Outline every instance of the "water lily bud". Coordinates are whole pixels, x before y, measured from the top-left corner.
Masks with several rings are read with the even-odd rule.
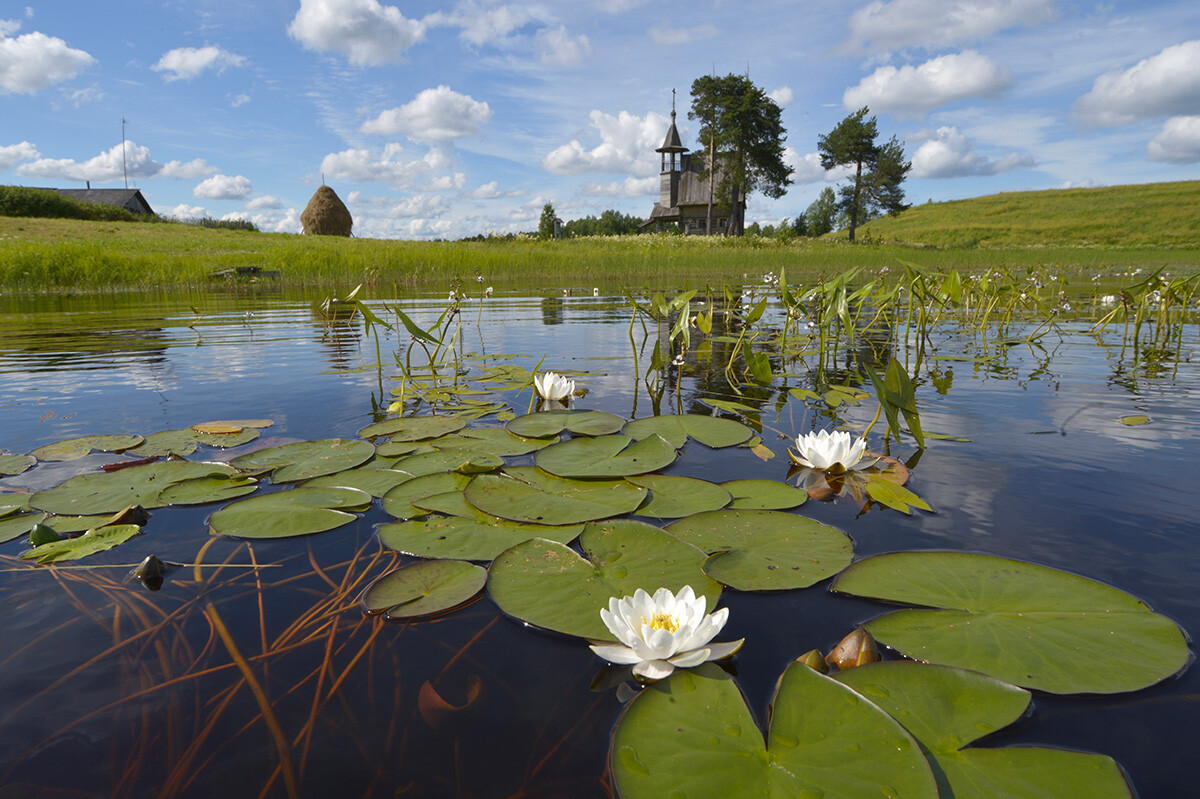
[[[813,649],[797,658],[796,662],[800,663],[820,673],[826,674],[830,671],[829,666],[819,650]]]
[[[131,505],[118,512],[105,521],[104,526],[123,524],[134,524],[140,526],[145,526],[149,520],[148,512],[140,505]]]
[[[64,537],[58,532],[46,525],[38,523],[31,530],[29,536],[29,543],[34,547],[60,540]]]
[[[843,670],[878,661],[881,659],[875,642],[871,635],[862,628],[856,628],[833,648],[825,659],[828,664]]]
[[[162,586],[167,568],[167,564],[156,556],[152,554],[146,557],[133,571],[133,576],[137,578],[146,589],[156,592]]]

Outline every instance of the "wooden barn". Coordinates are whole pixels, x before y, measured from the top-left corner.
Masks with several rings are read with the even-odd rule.
[[[153,215],[154,212],[138,189],[97,189],[87,188],[85,189],[50,189],[60,195],[83,202],[112,205],[123,208],[137,214]]]

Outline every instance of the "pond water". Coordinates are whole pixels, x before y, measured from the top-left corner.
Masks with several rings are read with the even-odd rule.
[[[398,622],[364,614],[355,600],[369,581],[409,559],[380,547],[374,528],[394,520],[376,502],[348,525],[310,536],[252,541],[210,535],[206,519],[219,504],[154,509],[142,535],[78,563],[99,568],[34,568],[19,559],[27,538],[0,543],[0,785],[37,785],[46,792],[7,796],[325,796],[598,797],[615,795],[608,769],[610,737],[623,707],[612,674],[579,638],[538,630],[500,612],[487,594],[457,612],[429,620]],[[932,506],[934,513],[811,499],[794,512],[841,529],[853,539],[856,558],[902,550],[952,550],[1010,557],[1084,575],[1135,595],[1194,635],[1200,628],[1200,484],[1194,462],[1200,435],[1200,327],[1193,318],[1167,350],[1130,345],[1119,324],[1093,336],[1087,314],[1068,315],[1035,345],[987,340],[948,326],[934,328],[915,383],[922,428],[961,440],[930,438],[922,452],[907,435],[889,453],[911,468],[909,488]],[[410,338],[353,321],[332,323],[311,308],[312,298],[251,290],[233,293],[0,299],[0,450],[19,453],[76,436],[173,430],[209,420],[271,419],[251,447],[336,437],[354,439],[362,427],[385,418]],[[706,363],[695,348],[681,368],[670,367],[658,406],[634,370],[629,304],[623,296],[567,296],[551,290],[463,303],[461,347],[466,381],[495,364],[579,372],[576,405],[632,418],[672,412],[717,413],[704,399],[734,401],[754,408],[735,417],[755,427],[773,458],[744,447],[710,449],[692,440],[667,472],[719,482],[744,478],[788,480],[787,447],[797,434],[832,423],[788,389],[816,387],[817,369],[773,356],[774,381],[733,392],[722,371],[724,342]],[[1197,668],[1143,690],[1111,696],[1034,694],[1033,713],[986,739],[987,746],[1045,745],[1110,755],[1141,797],[1188,795],[1200,781]],[[721,637],[747,639],[729,667],[761,725],[780,673],[811,648],[826,652],[855,626],[890,609],[878,602],[830,594],[824,582],[805,590],[723,593],[731,617]],[[0,479],[5,491],[37,491],[126,456],[97,453]],[[156,592],[126,578],[130,567],[151,554],[176,564]],[[448,303],[443,294],[394,301],[418,325],[431,328]],[[839,427],[861,430],[876,413],[874,396],[839,411]],[[667,329],[644,331],[640,321],[631,326],[642,373]],[[865,353],[851,347],[822,367],[836,384]],[[492,396],[521,415],[530,408],[530,389],[498,388]],[[777,328],[783,320],[773,304],[761,324]],[[477,428],[502,424],[494,414],[470,423]],[[872,431],[872,448],[882,448],[883,421]],[[396,321],[379,302],[369,302],[384,320]],[[194,458],[231,456],[204,448]]]

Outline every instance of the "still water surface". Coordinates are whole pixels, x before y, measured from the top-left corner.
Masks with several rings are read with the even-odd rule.
[[[537,631],[500,614],[487,597],[446,618],[403,625],[365,617],[354,603],[358,589],[398,561],[378,548],[373,527],[392,520],[376,506],[355,523],[320,535],[252,544],[217,537],[203,554],[204,563],[273,564],[260,569],[175,569],[156,593],[124,580],[126,568],[61,571],[18,569],[0,572],[0,780],[45,787],[48,796],[286,796],[278,748],[285,739],[300,796],[600,797],[612,795],[606,774],[609,735],[622,708],[596,657],[577,639]],[[919,454],[910,440],[891,453],[912,466],[910,488],[936,508],[932,515],[809,501],[798,512],[847,531],[859,557],[894,550],[949,549],[1012,557],[1072,571],[1134,593],[1193,635],[1200,629],[1200,479],[1195,463],[1200,434],[1200,331],[1185,327],[1182,348],[1161,363],[1135,360],[1117,332],[1097,340],[1078,319],[1037,347],[1003,346],[977,362],[978,343],[943,330],[919,380],[917,397],[924,429],[970,440],[934,440]],[[18,452],[84,434],[156,432],[216,419],[269,418],[276,423],[262,434],[273,441],[353,437],[387,405],[398,373],[390,354],[409,343],[384,330],[382,374],[375,367],[375,343],[359,323],[330,325],[302,297],[217,295],[0,299],[0,450]],[[987,740],[988,745],[1051,745],[1112,755],[1142,797],[1191,795],[1200,780],[1199,672],[1193,668],[1148,690],[1111,697],[1035,696],[1033,715]],[[618,297],[560,297],[548,291],[465,305],[463,349],[535,368],[579,370],[588,394],[576,404],[634,418],[655,412],[633,369],[627,304]],[[792,659],[814,647],[826,651],[854,626],[882,612],[879,604],[829,595],[823,583],[801,592],[723,594],[732,615],[722,637],[747,639],[732,668],[761,721],[778,676]],[[786,479],[788,437],[827,424],[786,393],[810,380],[799,370],[739,400],[757,405],[770,461],[742,449],[710,451],[693,442],[669,472],[718,481],[740,478]],[[214,506],[155,510],[144,535],[87,562],[131,565],[149,554],[190,565],[210,538],[205,520]],[[0,480],[8,490],[40,489],[118,456],[97,455]],[[699,397],[737,398],[689,361],[679,388],[683,411],[712,412]],[[267,724],[212,620],[223,624],[270,700],[277,727]],[[430,326],[446,305],[443,295],[398,302],[419,324]],[[861,428],[875,412],[872,398],[844,417]],[[529,391],[501,394],[519,414],[529,407]],[[0,546],[5,569],[26,545],[13,540]],[[1139,413],[1151,420],[1129,427],[1118,420]]]

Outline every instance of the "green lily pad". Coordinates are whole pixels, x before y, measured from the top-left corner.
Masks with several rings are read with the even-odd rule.
[[[613,517],[634,511],[645,498],[648,490],[621,480],[579,480],[555,476],[535,467],[513,467],[500,474],[477,475],[466,487],[465,495],[468,502],[483,512],[515,521],[543,524],[566,525]]]
[[[485,428],[463,430],[459,433],[435,439],[429,443],[438,449],[463,448],[479,451],[485,451],[502,457],[524,455],[536,451],[559,441],[559,436],[533,438],[516,435],[504,428],[489,427]]]
[[[689,437],[709,447],[718,448],[737,445],[747,441],[754,435],[754,431],[736,420],[694,414],[653,416],[631,421],[622,430],[623,434],[638,440],[657,434],[677,448],[682,448]]]
[[[26,535],[38,524],[46,520],[47,514],[38,512],[36,513],[23,513],[8,515],[0,519],[0,544]]]
[[[25,510],[29,509],[29,500],[32,494],[26,493],[11,492],[7,493],[0,493],[0,518]]]
[[[236,470],[225,464],[182,461],[163,461],[130,467],[116,471],[77,475],[50,489],[32,494],[29,506],[59,515],[82,516],[117,512],[130,505],[140,505],[148,509],[162,506],[158,496],[167,486],[192,479],[212,476],[227,477],[236,474]]]
[[[120,452],[137,446],[143,442],[143,437],[139,435],[97,435],[72,438],[43,446],[33,450],[30,454],[42,461],[64,461],[80,459],[92,451],[111,452]]]
[[[552,410],[529,414],[515,418],[507,423],[506,428],[513,434],[526,437],[539,438],[551,437],[566,432],[587,436],[602,436],[617,432],[625,426],[627,420],[615,415],[595,410]]]
[[[433,439],[462,429],[467,423],[462,419],[443,416],[423,416],[419,417],[406,417],[391,419],[369,425],[358,431],[360,438],[373,438],[387,435],[391,442],[409,442]]]
[[[844,569],[853,558],[852,542],[842,530],[794,514],[765,510],[718,510],[692,516],[672,523],[665,528],[670,533],[708,552],[711,556],[705,564],[706,573],[730,587],[742,590],[775,590],[807,587]]]
[[[384,442],[376,445],[376,458],[397,458],[415,454],[434,452],[435,448],[428,442]]]
[[[368,614],[386,613],[388,619],[412,619],[440,613],[457,607],[477,596],[486,584],[487,569],[467,562],[452,560],[430,560],[413,563],[383,575],[365,589],[359,601]]]
[[[630,483],[647,488],[651,492],[649,500],[637,509],[637,515],[659,518],[680,518],[694,514],[726,507],[731,499],[730,492],[718,485],[702,480],[683,476],[649,474],[626,478]]]
[[[441,472],[414,478],[398,485],[384,495],[381,503],[384,511],[400,519],[409,519],[428,515],[429,509],[417,507],[411,503],[425,498],[450,492],[457,492],[461,494],[471,480],[470,476],[454,472]]]
[[[612,776],[621,799],[760,797],[764,799],[788,799],[826,797],[904,797],[908,799],[936,799],[938,792],[934,776],[917,743],[893,718],[849,688],[799,663],[791,664],[778,682],[766,743],[736,683],[714,663],[678,672],[644,689],[633,699],[615,729],[611,751]]]
[[[1115,588],[1071,573],[1000,557],[954,552],[906,552],[875,556],[856,563],[837,578],[830,590],[860,596],[927,607],[890,612],[863,625],[877,640],[914,659],[982,671],[1018,685],[1056,693],[1114,693],[1137,690],[1152,685],[1180,671],[1190,659],[1185,635],[1173,621],[1152,611],[1138,599]]]
[[[491,561],[506,549],[534,538],[550,540],[564,545],[575,539],[583,530],[583,525],[550,526],[515,522],[484,514],[466,503],[461,492],[434,495],[431,499],[447,498],[451,501],[437,506],[437,510],[452,511],[453,515],[433,517],[423,520],[381,525],[378,529],[379,538],[386,546],[409,555],[425,558],[450,558],[472,561]]]
[[[1130,415],[1119,418],[1119,421],[1123,424],[1131,426],[1143,425],[1149,423],[1150,421],[1149,417],[1144,415]]]
[[[503,612],[536,626],[586,638],[609,641],[615,640],[600,618],[600,610],[607,607],[610,598],[628,596],[641,588],[652,594],[662,586],[675,592],[690,584],[697,595],[705,595],[708,609],[715,608],[721,592],[720,584],[703,574],[704,553],[655,527],[641,522],[627,519],[588,523],[579,539],[585,558],[561,543],[536,538],[510,548],[495,558],[489,570],[488,592]]]
[[[184,456],[194,453],[200,444],[220,448],[228,448],[243,445],[258,438],[260,434],[258,430],[253,428],[243,428],[236,432],[226,433],[215,433],[203,432],[190,427],[176,430],[161,431],[148,435],[141,444],[126,451],[125,453],[139,457],[164,457],[170,454]]]
[[[30,455],[11,453],[0,453],[0,476],[12,476],[20,474],[27,470],[36,464],[37,459]]]
[[[402,458],[393,464],[393,469],[411,474],[415,477],[450,471],[466,474],[478,474],[493,471],[500,468],[505,464],[503,458],[490,452],[456,448],[413,455]]]
[[[119,524],[92,529],[75,538],[67,538],[40,545],[21,554],[21,559],[35,559],[40,565],[62,561],[76,560],[111,548],[131,538],[140,532],[141,528],[135,524]]]
[[[547,472],[563,477],[586,478],[612,478],[650,473],[670,465],[679,456],[676,448],[660,436],[652,434],[640,441],[619,435],[572,439],[540,450],[534,457],[535,464]]]
[[[393,488],[412,479],[415,476],[407,472],[388,468],[374,468],[369,465],[311,479],[304,483],[304,487],[345,486],[358,489],[376,497],[382,497]]]
[[[934,762],[941,796],[1053,797],[1057,799],[1095,799],[1132,796],[1119,766],[1108,756],[1041,747],[971,748],[966,745],[1021,718],[1030,706],[1030,692],[979,672],[893,660],[845,670],[833,677],[880,707],[909,731]]]
[[[375,448],[370,442],[335,438],[315,441],[301,441],[256,451],[233,459],[231,464],[243,470],[271,469],[272,482],[278,483],[299,481],[350,469],[361,465],[374,456]]]
[[[65,534],[79,533],[91,529],[104,526],[112,520],[113,513],[82,516],[71,516],[49,515],[44,521],[45,525],[60,533]]]
[[[190,505],[234,499],[254,492],[258,487],[257,481],[237,474],[229,476],[220,475],[200,477],[171,484],[158,493],[157,502],[161,505]]]
[[[211,534],[235,536],[245,538],[278,538],[316,533],[336,528],[354,520],[356,516],[350,511],[363,509],[371,503],[371,496],[365,492],[346,487],[299,487],[236,501],[214,512],[208,519]]]
[[[733,497],[727,508],[737,510],[784,510],[800,506],[808,499],[807,492],[779,481],[756,479],[745,479],[725,482],[721,484]]]

